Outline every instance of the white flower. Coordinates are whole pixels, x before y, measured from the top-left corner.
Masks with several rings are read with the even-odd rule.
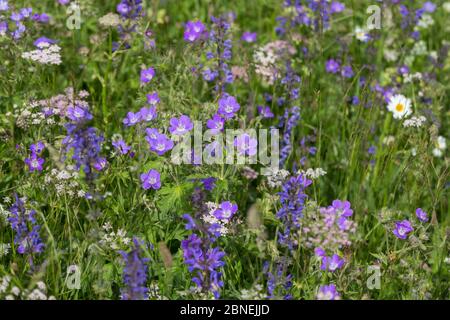
[[[446,12],[450,13],[450,2],[447,2],[443,4],[443,8]]]
[[[442,157],[443,153],[442,150],[438,149],[439,148],[434,148],[432,151],[433,155],[436,157]]]
[[[446,148],[446,139],[442,136],[438,136],[437,141],[437,147],[441,150],[445,150]]]
[[[300,170],[299,169],[298,174],[301,173],[305,175],[307,177],[311,179],[316,179],[327,174],[325,173],[328,173],[321,168],[311,169],[313,168],[309,168],[305,171],[304,170]]]
[[[370,38],[367,32],[367,31],[362,28],[358,26],[355,29],[354,33],[356,38],[360,41],[365,42],[367,42]]]
[[[403,126],[406,127],[420,127],[426,122],[426,118],[424,116],[421,116],[417,117],[411,117],[411,118],[404,121]]]
[[[411,106],[411,100],[402,95],[394,95],[390,100],[388,105],[387,108],[389,111],[393,113],[393,117],[396,119],[400,119],[404,118],[408,116],[412,113]]]

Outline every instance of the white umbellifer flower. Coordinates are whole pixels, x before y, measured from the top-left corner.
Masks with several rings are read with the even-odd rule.
[[[365,30],[359,26],[357,26],[354,31],[355,36],[359,41],[366,42],[370,39],[368,34],[366,30]]]
[[[43,64],[48,65],[46,64],[58,65],[62,63],[61,57],[60,53],[61,49],[58,45],[54,44],[50,45],[46,43],[42,43],[41,48],[36,50],[31,51],[22,53],[22,58],[34,61]]]
[[[104,27],[115,27],[119,25],[120,23],[120,16],[114,13],[109,13],[104,16],[98,19],[100,25]]]
[[[4,256],[8,255],[10,248],[10,244],[6,243],[0,243],[0,258]]]
[[[396,119],[400,119],[404,118],[408,116],[412,113],[411,106],[411,100],[402,95],[394,95],[390,100],[388,105],[387,107],[389,111],[393,113],[393,117]]]
[[[311,169],[313,168],[308,168],[305,172],[304,170],[300,170],[299,169],[298,174],[301,173],[305,175],[307,177],[311,179],[316,179],[322,176],[326,175],[327,172],[321,168]]]
[[[420,127],[426,122],[426,118],[424,116],[420,116],[418,117],[411,117],[411,119],[408,119],[404,121],[403,126],[406,127]]]

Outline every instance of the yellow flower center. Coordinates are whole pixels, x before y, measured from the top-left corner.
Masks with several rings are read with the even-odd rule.
[[[404,105],[400,103],[398,104],[397,104],[395,108],[397,112],[402,112],[404,109]]]

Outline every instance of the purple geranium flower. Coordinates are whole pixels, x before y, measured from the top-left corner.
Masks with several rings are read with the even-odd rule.
[[[349,78],[353,77],[354,73],[352,67],[350,66],[344,66],[342,69],[341,73],[343,77],[348,78]]]
[[[340,296],[336,289],[336,286],[333,284],[329,284],[331,285],[326,285],[320,286],[319,291],[317,295],[317,299],[320,300],[339,300],[340,298]]]
[[[238,112],[240,108],[240,106],[236,100],[236,98],[232,96],[223,96],[219,101],[219,106],[218,113],[224,117],[226,119],[230,119],[234,117],[236,112]]]
[[[123,124],[125,124],[127,126],[132,126],[140,122],[141,120],[141,116],[140,112],[132,113],[134,112],[128,112],[126,117],[123,120]]]
[[[243,42],[251,43],[256,41],[257,37],[257,36],[256,32],[244,32],[242,35],[241,40],[245,41]]]
[[[141,83],[147,83],[151,81],[155,75],[155,70],[151,67],[147,68],[149,69],[143,69],[141,70],[140,79]]]
[[[120,153],[120,154],[125,155],[131,150],[131,147],[126,144],[124,140],[120,139],[121,140],[113,141],[112,144]]]
[[[156,170],[152,169],[145,173],[141,174],[140,177],[142,183],[142,187],[146,190],[150,189],[151,188],[156,190],[161,188],[160,173]]]
[[[0,11],[5,11],[9,10],[8,0],[0,0]]]
[[[106,167],[107,163],[107,159],[103,157],[101,157],[97,159],[93,165],[93,166],[97,171],[101,171]]]
[[[93,117],[86,108],[78,106],[73,106],[75,107],[69,107],[67,110],[67,117],[71,120],[77,122],[85,120],[91,120]]]
[[[234,146],[235,145],[236,146],[239,154],[242,155],[248,155],[252,156],[256,154],[257,152],[257,140],[256,138],[252,138],[249,134],[245,133],[235,138]]]
[[[40,37],[33,43],[35,47],[40,48],[44,47],[42,46],[47,46],[51,44],[55,44],[56,42],[57,41],[44,37]]]
[[[330,13],[337,13],[341,12],[345,9],[345,5],[344,4],[337,1],[335,1],[331,3],[330,9]]]
[[[413,231],[414,230],[411,224],[408,220],[402,220],[404,221],[399,221],[395,223],[395,228],[393,231],[394,235],[400,239],[406,239],[409,233]]]
[[[225,119],[223,119],[220,115],[216,114],[214,114],[212,118],[212,119],[207,120],[207,127],[215,133],[218,133],[224,129]]]
[[[431,13],[435,11],[436,7],[436,4],[432,3],[434,2],[428,1],[424,3],[422,9],[423,7],[424,11]]]
[[[40,154],[44,150],[45,146],[43,142],[39,141],[37,143],[33,144],[30,146],[30,150],[32,153],[33,154]]]
[[[150,145],[150,149],[155,152],[159,155],[162,155],[173,148],[174,144],[175,143],[164,134],[158,134],[155,139],[147,139]]]
[[[332,272],[336,271],[336,270],[341,268],[344,264],[344,259],[341,259],[339,255],[335,254],[331,257],[332,258],[325,256],[322,257],[322,262],[321,269],[324,270],[328,270]]]
[[[264,118],[273,118],[274,116],[274,115],[269,106],[258,106],[257,109],[259,114]]]
[[[159,103],[160,101],[160,99],[157,92],[154,92],[150,94],[147,94],[147,102],[151,105],[153,106]]]
[[[418,219],[422,222],[427,222],[429,219],[427,213],[420,208],[417,208],[416,211],[416,215]]]
[[[229,221],[237,211],[239,207],[235,204],[234,204],[229,201],[225,201],[220,204],[219,208],[215,210],[213,214],[217,219]]]
[[[340,67],[339,63],[335,60],[333,59],[329,59],[326,64],[326,72],[335,74],[339,71]]]
[[[148,108],[146,107],[142,107],[139,112],[141,120],[146,122],[151,121],[155,119],[157,114],[156,111],[156,107],[154,106],[152,106]]]
[[[206,29],[204,24],[200,21],[188,21],[185,26],[184,37],[185,41],[192,42],[194,42],[203,37],[206,36]]]
[[[171,134],[178,135],[183,135],[193,129],[193,124],[189,117],[185,115],[181,115],[180,118],[171,118],[170,121],[170,126],[169,130]]]
[[[45,162],[43,158],[39,158],[37,154],[33,153],[32,153],[30,157],[25,159],[25,164],[29,167],[29,171],[31,172],[36,171],[42,171],[44,162]]]

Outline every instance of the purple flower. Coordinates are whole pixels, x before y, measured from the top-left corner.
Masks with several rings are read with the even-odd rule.
[[[150,138],[150,137],[151,136],[147,135],[148,138],[146,138],[150,146],[150,150],[154,151],[155,152],[159,155],[161,156],[162,155],[173,148],[174,144],[175,143],[164,134],[158,134],[155,139]]]
[[[212,132],[212,133],[216,134],[224,130],[225,119],[223,119],[220,115],[216,114],[214,114],[212,118],[212,119],[207,120],[207,126]]]
[[[142,187],[146,190],[150,189],[151,188],[157,190],[161,188],[160,173],[156,170],[152,169],[146,173],[141,173],[140,178],[142,183]]]
[[[240,108],[240,106],[236,100],[236,98],[228,95],[223,97],[219,100],[219,106],[218,113],[224,117],[226,119],[230,119],[234,117],[236,112],[238,112]]]
[[[400,239],[404,239],[403,240],[407,238],[408,234],[414,230],[411,224],[408,220],[402,220],[404,221],[399,221],[395,223],[395,228],[393,231],[394,235]]]
[[[351,66],[344,66],[341,71],[342,76],[346,78],[350,78],[354,76],[353,70]]]
[[[274,115],[269,106],[258,106],[257,109],[259,114],[264,118],[273,118],[274,116]]]
[[[220,204],[219,208],[215,210],[213,214],[217,219],[229,221],[234,215],[237,211],[238,210],[238,206],[228,201],[225,201]]]
[[[322,262],[321,269],[324,270],[328,270],[332,272],[336,271],[338,269],[342,268],[342,267],[344,264],[344,259],[341,259],[339,255],[335,254],[331,257],[332,258],[325,256],[322,257]]]
[[[28,18],[30,17],[33,10],[32,8],[23,8],[21,9],[20,10],[20,14],[21,14],[23,18]]]
[[[75,105],[74,107],[69,107],[67,110],[67,117],[71,120],[77,122],[91,120],[93,117],[86,108],[79,106]]]
[[[337,13],[341,12],[345,9],[345,5],[342,3],[335,1],[336,2],[332,2],[330,8],[330,13]]]
[[[124,141],[125,140],[119,139],[121,140],[113,141],[112,144],[120,153],[120,154],[125,155],[130,151],[131,147],[127,145]]]
[[[140,116],[140,120],[148,122],[151,121],[155,119],[157,114],[155,105],[148,108],[146,107],[142,107],[139,112]]]
[[[36,143],[31,145],[30,147],[30,151],[34,154],[41,154],[45,147],[44,143],[40,141],[39,141]]]
[[[0,11],[5,11],[9,10],[8,0],[0,0]]]
[[[183,135],[193,129],[193,124],[189,117],[185,115],[181,115],[180,118],[171,118],[170,121],[170,126],[169,130],[171,134],[178,135]]]
[[[41,253],[44,249],[44,244],[41,239],[39,233],[40,227],[37,223],[35,215],[36,215],[36,210],[27,210],[25,207],[25,203],[15,194],[16,201],[9,210],[11,214],[8,220],[10,222],[11,226],[15,233],[14,243],[18,246],[17,250],[19,254],[30,254],[30,264],[32,264],[32,253]]]
[[[333,59],[329,59],[326,64],[326,72],[335,74],[339,71],[340,67],[339,63],[335,60]]]
[[[40,37],[33,43],[35,47],[40,48],[44,47],[42,46],[47,46],[51,44],[55,44],[56,42],[57,41],[44,37]]]
[[[147,102],[151,105],[153,106],[159,103],[160,101],[160,99],[157,92],[154,92],[150,94],[147,94]]]
[[[42,171],[44,162],[45,162],[43,158],[39,158],[37,154],[33,153],[32,153],[30,157],[25,159],[25,164],[29,167],[29,171],[31,172],[36,171]]]
[[[149,69],[143,69],[141,70],[140,79],[141,83],[147,83],[151,81],[155,75],[155,70],[151,67],[147,68]]]
[[[212,191],[213,190],[215,186],[216,178],[210,177],[209,178],[205,178],[200,180],[203,185],[204,189],[208,191]]]
[[[128,112],[126,117],[123,120],[123,124],[127,126],[132,126],[140,122],[141,120],[141,116],[140,112],[132,113],[134,112]]]
[[[157,139],[160,134],[158,130],[159,129],[153,128],[147,128],[146,131],[146,139],[149,144],[157,140]]]
[[[436,7],[436,6],[433,2],[429,1],[428,1],[424,3],[422,8],[423,8],[424,11],[431,13],[435,11]]]
[[[204,24],[200,21],[188,21],[185,26],[184,37],[185,41],[190,42],[194,42],[206,36],[206,29]]]
[[[320,286],[318,293],[316,298],[319,300],[339,300],[340,298],[340,296],[336,289],[336,286],[333,284],[329,284],[331,285],[326,285]]]
[[[256,154],[257,152],[257,140],[256,138],[252,138],[249,134],[245,133],[244,133],[239,136],[235,138],[234,144],[237,148],[239,154],[242,155],[247,155],[252,156]]]
[[[125,264],[123,271],[123,282],[125,287],[121,289],[121,300],[142,300],[146,299],[148,290],[146,285],[147,277],[147,264],[149,260],[148,258],[143,258],[142,242],[135,238],[133,238],[133,246],[130,252],[119,251],[122,256]]]
[[[417,208],[416,211],[416,215],[418,219],[422,222],[427,222],[429,219],[427,213],[420,208]]]
[[[257,36],[256,32],[244,32],[242,35],[241,40],[245,41],[243,42],[251,43],[256,41],[257,37]]]
[[[11,20],[15,22],[18,22],[20,21],[25,17],[21,16],[23,15],[17,12],[13,12],[10,17]]]
[[[59,4],[64,5],[65,5],[69,4],[70,0],[58,0]]]
[[[93,165],[93,166],[97,171],[101,171],[106,167],[107,163],[107,159],[103,157],[99,157],[101,158],[97,158]]]

